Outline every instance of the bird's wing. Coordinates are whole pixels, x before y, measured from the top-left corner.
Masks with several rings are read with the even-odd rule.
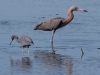
[[[58,27],[62,22],[62,20],[65,18],[58,17],[57,18],[53,18],[45,21],[37,25],[36,25],[35,29],[36,28],[39,30],[45,30],[49,31],[57,29]]]
[[[33,44],[33,42],[31,38],[27,36],[23,35],[20,39],[20,43],[23,45],[29,45]]]

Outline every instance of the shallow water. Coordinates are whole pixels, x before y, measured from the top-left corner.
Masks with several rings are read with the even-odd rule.
[[[3,75],[98,75],[100,72],[100,37],[100,24],[99,19],[100,19],[99,15],[100,11],[98,9],[100,8],[99,3],[100,5],[100,1],[98,0],[87,1],[87,0],[82,1],[78,0],[72,1],[74,0],[62,0],[64,1],[58,0],[48,0],[50,1],[44,0],[31,0],[27,1],[21,0],[0,0],[0,36],[0,43],[1,41],[0,48],[0,59],[1,57],[0,64],[0,74]],[[67,11],[69,7],[75,5],[88,11],[87,13],[79,12],[74,12],[75,17],[74,18],[72,22],[63,28],[57,30],[54,36],[54,46],[55,54],[52,53],[52,51],[50,43],[51,36],[51,32],[39,31],[34,31],[33,29],[34,25],[47,19],[49,19],[55,17],[67,17]],[[30,56],[26,55],[28,50],[27,47],[24,51],[24,55],[22,55],[21,46],[20,48],[21,45],[14,40],[11,46],[9,44],[11,39],[11,35],[13,35],[13,34],[17,35],[19,37],[23,35],[25,35],[29,36],[33,39],[34,43],[34,45],[30,47]],[[84,52],[82,56],[81,47]]]

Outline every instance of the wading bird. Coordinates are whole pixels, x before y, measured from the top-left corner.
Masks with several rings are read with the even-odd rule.
[[[11,38],[10,46],[12,42],[15,38],[16,40],[16,41],[22,45],[22,54],[23,52],[25,47],[28,47],[28,56],[30,52],[29,49],[29,45],[30,47],[33,43],[34,44],[31,38],[27,36],[23,35],[20,39],[15,35],[12,35]]]
[[[56,30],[65,26],[69,23],[71,22],[74,17],[73,11],[78,11],[87,12],[87,11],[82,9],[75,6],[73,6],[69,8],[68,13],[68,18],[64,18],[60,17],[50,19],[40,23],[34,26],[34,30],[41,30],[48,31],[52,31],[52,39],[50,40],[53,47],[53,40],[54,34]]]

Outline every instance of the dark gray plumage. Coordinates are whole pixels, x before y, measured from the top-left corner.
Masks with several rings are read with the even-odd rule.
[[[31,46],[33,44],[34,44],[31,38],[27,36],[23,35],[20,39],[15,35],[12,35],[11,38],[10,46],[12,42],[15,38],[16,40],[16,41],[22,45],[22,52],[23,54],[23,49],[26,47],[30,48],[28,47]],[[29,51],[28,49],[28,53],[29,55]]]
[[[39,24],[35,25],[34,30],[39,30],[50,31],[58,29],[58,28],[62,26],[59,26],[62,24],[62,20],[66,20],[65,19],[61,17],[56,17],[58,18],[53,18],[45,21]]]
[[[75,6],[73,6],[69,8],[68,13],[68,18],[64,18],[60,17],[50,19],[40,23],[34,26],[34,30],[41,30],[48,31],[52,31],[52,36],[51,43],[53,46],[53,40],[54,34],[56,30],[65,26],[73,20],[74,16],[73,11],[78,11],[87,12],[87,11],[79,8]]]

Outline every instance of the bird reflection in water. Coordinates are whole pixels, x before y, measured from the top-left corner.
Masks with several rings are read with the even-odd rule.
[[[30,65],[31,67],[31,61],[29,57],[22,57],[22,64],[26,65]]]
[[[54,73],[56,75],[56,74],[59,75],[59,74],[63,75],[64,72],[66,74],[67,72],[67,75],[71,75],[72,74],[72,70],[73,66],[72,59],[71,57],[67,55],[64,55],[56,54],[56,51],[55,54],[54,54],[50,52],[47,50],[46,51],[36,50],[34,53],[34,61],[37,61],[35,62],[39,65],[37,66],[44,68],[42,69],[46,68],[46,73],[50,74],[48,73],[53,74]]]
[[[10,57],[11,71],[12,71],[12,73],[15,73],[16,71],[19,71],[24,73],[31,73],[31,70],[32,70],[32,63],[29,57],[22,57],[22,59],[16,59],[15,61],[14,59],[13,60],[11,56],[9,56]],[[14,72],[15,71],[15,72]]]

